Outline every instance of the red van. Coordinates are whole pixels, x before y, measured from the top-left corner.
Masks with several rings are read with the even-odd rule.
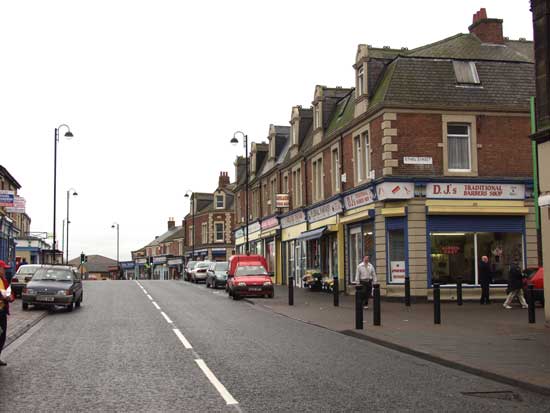
[[[267,266],[266,259],[260,255],[234,255],[229,258],[229,266],[227,284],[226,290],[235,301],[244,296],[264,296],[270,298],[274,298],[274,287],[270,276],[267,271]]]

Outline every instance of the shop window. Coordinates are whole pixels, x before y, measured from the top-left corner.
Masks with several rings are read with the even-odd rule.
[[[307,241],[307,252],[306,269],[311,270],[315,270],[320,271],[320,240],[316,239],[318,240],[313,240]]]
[[[432,283],[449,284],[455,284],[460,277],[463,283],[473,285],[479,285],[478,265],[483,255],[488,257],[493,276],[493,284],[507,284],[510,266],[516,259],[523,266],[523,238],[522,233],[516,232],[432,232],[430,236],[431,250],[431,267]]]
[[[266,259],[268,267],[268,272],[274,272],[275,270],[275,242],[276,241],[272,240],[268,242],[266,240],[266,253],[267,255]]]
[[[330,263],[329,275],[332,276],[337,276],[338,274],[338,245],[337,236],[333,236],[330,240],[330,246],[331,250],[330,255],[331,260]]]
[[[365,255],[369,255],[373,264],[375,263],[375,250],[374,227],[374,222],[370,220],[361,224],[350,227],[348,240],[349,240],[348,254],[349,262],[348,282],[352,283],[357,281],[356,277],[357,267],[361,262]]]

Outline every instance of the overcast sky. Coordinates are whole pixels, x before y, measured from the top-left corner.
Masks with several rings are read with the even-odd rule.
[[[82,252],[116,257],[116,231],[110,228],[114,221],[120,224],[120,260],[130,259],[130,251],[140,248],[165,231],[168,217],[174,216],[179,223],[190,207],[184,191],[210,192],[216,189],[219,171],[228,171],[233,181],[235,156],[244,154],[242,146],[235,148],[228,143],[236,129],[248,133],[250,140],[266,140],[269,124],[288,125],[292,105],[311,105],[315,85],[351,87],[354,83],[353,65],[358,44],[412,48],[467,31],[474,13],[484,6],[490,18],[503,18],[505,37],[533,39],[529,1],[425,1],[395,0],[391,2],[351,1],[263,1],[75,0],[21,0],[0,2],[0,144],[0,163],[22,184],[19,194],[27,199],[27,211],[32,219],[31,231],[52,231],[54,127],[67,122],[75,136],[72,140],[61,139],[58,149],[58,241],[65,213],[66,191],[73,186],[79,195],[71,200],[70,258]]]

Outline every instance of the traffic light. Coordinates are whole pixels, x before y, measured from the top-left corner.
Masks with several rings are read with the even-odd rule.
[[[80,255],[80,261],[82,265],[84,263],[86,258],[84,253],[82,252]]]

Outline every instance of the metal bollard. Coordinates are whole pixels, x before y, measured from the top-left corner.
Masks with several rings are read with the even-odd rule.
[[[288,304],[289,306],[293,306],[294,304],[294,277],[292,276],[289,277],[288,286]]]
[[[408,275],[406,275],[405,280],[405,305],[408,307],[410,307],[411,303],[410,290],[410,279]]]
[[[536,322],[535,308],[534,289],[534,285],[529,283],[528,288],[528,295],[529,293],[528,302],[528,315],[529,323],[532,324]]]
[[[459,277],[457,280],[457,304],[460,306],[464,305],[463,304],[462,285],[462,279]]]
[[[378,284],[374,284],[374,294],[373,299],[374,303],[373,314],[373,323],[376,327],[381,325],[381,313],[380,292],[380,285]]]
[[[441,324],[441,313],[440,292],[440,285],[438,284],[433,284],[433,288],[434,310],[434,324]]]
[[[334,276],[333,279],[333,303],[335,307],[339,306],[339,285],[338,276]]]
[[[363,329],[363,301],[362,286],[356,286],[355,289],[355,328],[358,329]]]

